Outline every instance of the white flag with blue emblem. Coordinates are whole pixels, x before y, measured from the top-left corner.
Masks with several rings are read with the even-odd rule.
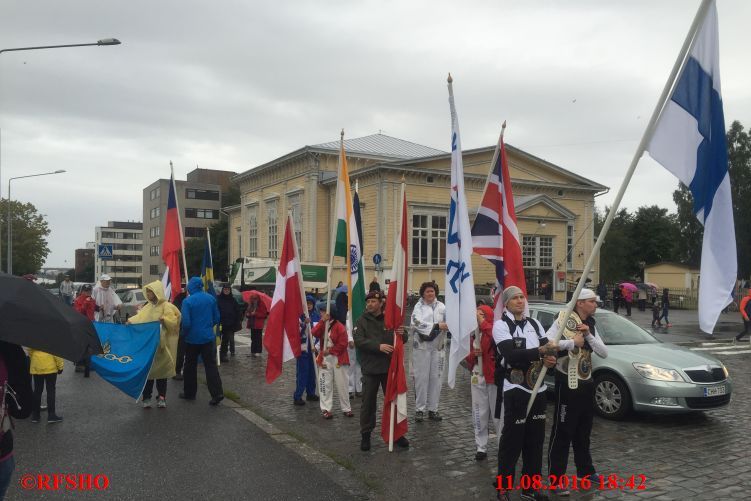
[[[695,214],[704,227],[699,292],[699,325],[706,334],[712,332],[722,309],[729,304],[737,275],[737,258],[725,128],[720,84],[718,23],[716,7],[713,3],[709,9],[671,95],[661,114],[648,147],[649,154],[689,188],[693,197]]]
[[[474,279],[472,272],[471,256],[473,247],[468,214],[468,207],[464,190],[464,176],[458,118],[455,109],[451,76],[449,75],[448,83],[452,130],[451,139],[451,180],[449,224],[446,245],[446,265],[445,288],[446,322],[452,335],[448,369],[448,385],[454,388],[457,365],[470,353],[470,335],[477,327]]]

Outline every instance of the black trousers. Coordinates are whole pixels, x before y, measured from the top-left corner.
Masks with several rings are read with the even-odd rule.
[[[194,344],[186,343],[185,348],[184,383],[184,395],[189,398],[195,398],[197,391],[197,361],[199,354],[202,357],[208,388],[212,398],[223,396],[223,392],[221,379],[218,370],[216,358],[216,346],[214,341],[203,344]]]
[[[546,411],[546,396],[543,392],[537,394],[529,416],[525,415],[530,396],[530,393],[518,388],[513,388],[503,393],[503,426],[500,439],[498,459],[499,461],[498,474],[504,477],[509,475],[513,477],[515,473],[516,464],[520,455],[522,456],[522,475],[541,475],[543,447],[545,433]]]
[[[388,374],[384,373],[375,375],[365,374],[362,375],[362,401],[360,417],[360,421],[361,433],[371,433],[376,425],[377,401],[379,384],[384,394],[385,394],[387,379]]]
[[[181,332],[181,334],[178,338],[177,352],[176,357],[176,374],[182,374],[183,368],[185,357],[185,344],[184,337]]]
[[[251,353],[262,353],[263,349],[262,340],[262,335],[263,329],[251,329]]]
[[[566,376],[556,371],[556,385],[555,389],[556,399],[554,418],[548,452],[548,473],[559,477],[566,473],[569,454],[569,446],[573,445],[575,463],[578,477],[596,474],[590,451],[590,439],[594,410],[593,397],[595,385],[592,381],[585,381],[579,380],[578,388],[573,390],[568,388],[568,381]]]
[[[57,373],[39,375],[34,373],[33,377],[33,384],[34,382],[32,409],[33,414],[38,416],[41,410],[41,399],[42,393],[46,385],[47,397],[47,404],[48,416],[52,416],[56,415],[55,409],[56,389],[56,385]]]
[[[613,301],[613,309],[614,313],[618,313],[621,299],[619,298],[614,298]]]
[[[743,321],[744,325],[744,328],[742,332],[738,334],[735,338],[736,340],[740,340],[743,336],[747,334],[748,330],[751,325],[751,321],[748,321],[744,319]]]
[[[230,329],[222,329],[220,353],[222,357],[225,357],[228,351],[234,355],[235,353],[235,338],[234,340],[235,331]]]
[[[142,395],[144,400],[152,398],[154,383],[156,380],[156,385],[158,396],[162,397],[166,397],[167,387],[167,379],[147,379]]]

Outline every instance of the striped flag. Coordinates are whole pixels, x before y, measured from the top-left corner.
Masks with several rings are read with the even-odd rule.
[[[701,261],[701,273],[698,314],[700,327],[706,333],[712,333],[720,313],[732,300],[732,294],[737,276],[737,257],[723,109],[720,84],[718,23],[716,5],[712,2],[694,41],[693,47],[673,88],[672,94],[661,112],[647,150],[651,156],[690,188],[693,197],[695,214],[704,227]]]
[[[393,257],[392,273],[388,288],[388,292],[385,313],[385,327],[388,329],[395,329],[404,324],[407,300],[407,285],[408,271],[406,266],[407,258],[408,241],[407,220],[407,208],[405,188],[404,182],[402,183],[401,198],[401,205],[402,205],[399,237],[396,241]]]
[[[177,207],[175,190],[174,173],[170,178],[170,185],[168,199],[163,243],[162,244],[162,259],[166,266],[165,274],[162,281],[165,293],[165,296],[169,297],[173,301],[180,292],[181,277],[180,270],[180,255],[182,248],[182,241],[180,233],[179,215]]]
[[[337,221],[334,255],[345,259],[347,271],[348,306],[353,324],[364,312],[365,298],[364,273],[363,267],[361,243],[353,209],[352,199],[345,151],[343,141],[341,145],[337,186],[336,213]]]
[[[496,153],[479,209],[471,231],[474,252],[489,260],[495,266],[496,286],[494,297],[494,313],[496,318],[501,318],[504,306],[500,299],[504,288],[511,286],[519,287],[526,297],[526,283],[523,269],[521,248],[504,140],[502,132],[499,142],[499,149]]]
[[[453,389],[455,385],[456,370],[460,362],[466,358],[470,350],[470,334],[477,329],[476,306],[471,258],[472,250],[472,241],[468,215],[468,208],[464,188],[464,177],[461,144],[458,119],[455,107],[451,76],[448,83],[452,131],[451,140],[451,181],[449,223],[446,242],[445,296],[446,319],[452,338],[448,369],[448,384]]]

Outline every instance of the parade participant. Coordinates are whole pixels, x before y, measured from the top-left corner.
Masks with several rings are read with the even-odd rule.
[[[99,281],[93,288],[92,295],[96,302],[95,315],[95,321],[109,323],[113,323],[115,310],[120,311],[122,306],[122,301],[111,287],[111,280],[110,276],[106,274],[101,274]]]
[[[316,373],[314,365],[313,348],[313,340],[308,338],[308,321],[313,328],[320,320],[320,315],[314,306],[316,301],[312,295],[306,295],[306,305],[308,313],[308,318],[303,314],[300,318],[300,332],[301,354],[296,360],[296,389],[293,396],[293,404],[300,406],[305,405],[305,401],[301,398],[305,391],[307,401],[317,401],[320,399],[316,394]]]
[[[64,419],[56,413],[56,382],[58,374],[62,374],[64,366],[64,362],[62,358],[41,351],[28,348],[30,360],[30,372],[33,378],[33,398],[31,422],[36,423],[40,422],[41,400],[42,393],[46,385],[47,399],[47,409],[48,413],[47,420],[48,423],[56,423],[60,422]]]
[[[329,306],[331,312],[326,312],[327,303],[322,301],[318,303],[317,308],[320,313],[321,319],[312,331],[312,335],[320,340],[320,345],[323,350],[317,361],[319,368],[319,380],[320,406],[324,420],[333,418],[332,410],[333,406],[333,394],[335,387],[338,394],[341,410],[346,417],[353,417],[347,389],[348,377],[349,356],[347,351],[348,337],[345,326],[335,318],[336,309],[333,305]],[[327,321],[329,325],[328,339],[324,339]]]
[[[63,281],[60,283],[59,290],[60,295],[64,302],[68,305],[72,305],[75,292],[73,283],[70,279],[70,276],[66,274]]]
[[[598,297],[591,289],[582,289],[577,299],[574,311],[582,321],[571,330],[577,332],[572,339],[561,339],[557,345],[560,350],[555,375],[555,411],[548,452],[548,473],[559,478],[566,473],[569,454],[569,446],[573,445],[575,463],[579,479],[589,474],[594,482],[595,470],[590,452],[590,436],[594,412],[593,399],[595,385],[591,376],[592,368],[591,357],[592,351],[604,359],[608,354],[607,348],[596,330],[594,315],[597,308]],[[569,366],[572,361],[578,359],[575,382],[569,381]],[[555,321],[547,333],[548,338],[554,338],[560,329],[559,321]],[[569,493],[565,489],[557,492],[561,496],[565,496]]]
[[[13,427],[13,419],[24,419],[31,414],[33,398],[28,358],[20,346],[2,341],[0,341],[0,499],[4,499],[15,465]]]
[[[262,353],[263,349],[263,340],[262,336],[264,325],[269,313],[265,303],[256,295],[250,297],[250,299],[246,314],[247,319],[247,327],[251,332],[251,347],[249,356],[256,357]]]
[[[175,376],[171,379],[178,380],[183,380],[182,371],[185,358],[185,344],[184,337],[182,334],[182,327],[180,324],[180,334],[178,337],[177,351],[176,355],[175,370]],[[186,284],[181,284],[179,293],[173,301],[173,305],[179,310],[181,310],[183,300],[187,297]]]
[[[480,305],[477,309],[477,318],[480,334],[479,344],[474,333],[472,336],[471,345],[472,350],[466,359],[468,368],[471,372],[472,415],[476,445],[475,460],[485,460],[487,456],[487,447],[489,426],[491,422],[496,435],[500,435],[500,419],[494,418],[497,394],[497,387],[495,383],[495,345],[492,334],[494,315],[492,308],[486,305]],[[481,357],[481,366],[478,365],[478,357]]]
[[[81,288],[80,294],[76,299],[73,305],[75,310],[87,317],[90,321],[94,321],[96,305],[96,301],[91,297],[92,287],[90,284],[84,284]],[[86,359],[77,363],[75,367],[75,372],[84,372],[84,377],[90,377],[90,359],[88,356]]]
[[[504,370],[502,426],[499,448],[499,460],[498,475],[504,479],[514,479],[517,460],[521,454],[523,458],[522,474],[531,479],[535,475],[541,475],[542,463],[542,453],[545,431],[546,409],[545,384],[540,387],[528,416],[527,407],[535,382],[543,364],[549,368],[555,365],[555,348],[545,335],[544,329],[536,319],[525,317],[526,298],[520,288],[511,285],[503,291],[502,298],[505,308],[502,318],[495,320],[493,327],[493,338],[503,362],[501,366]],[[544,493],[529,489],[521,491],[521,499],[538,501],[548,499]],[[499,488],[498,500],[509,501],[509,491]]]
[[[373,279],[369,285],[369,292],[381,292],[381,287],[378,281],[378,280],[377,276],[374,276]]]
[[[363,376],[363,396],[360,420],[361,442],[361,451],[370,451],[371,443],[371,434],[376,424],[376,410],[379,384],[385,394],[387,377],[394,345],[394,334],[403,336],[403,342],[407,341],[402,325],[393,332],[385,329],[382,301],[383,296],[382,292],[370,292],[366,297],[366,310],[356,322],[353,331],[353,336],[357,349],[360,350]],[[409,441],[403,436],[394,443],[399,447],[409,448]]]
[[[414,335],[412,357],[415,390],[416,408],[415,421],[423,422],[425,412],[427,409],[429,419],[435,421],[442,421],[438,408],[444,359],[444,349],[446,333],[448,327],[445,321],[445,305],[437,300],[438,286],[433,282],[424,282],[419,289],[420,298],[412,311],[410,330]]]
[[[215,326],[219,325],[220,319],[216,298],[203,291],[203,283],[201,277],[192,277],[189,281],[187,287],[189,295],[182,303],[181,335],[185,338],[186,347],[184,371],[184,392],[179,394],[179,398],[189,400],[195,400],[197,391],[197,359],[200,354],[203,360],[208,389],[212,397],[209,404],[216,407],[224,398],[221,379],[218,371],[216,359],[216,341]]]
[[[235,344],[234,335],[237,328],[237,324],[239,315],[239,306],[232,294],[231,288],[229,283],[223,283],[221,291],[217,298],[217,302],[220,314],[221,334],[220,361],[224,363],[230,361],[227,357],[228,350],[233,357],[235,354]]]
[[[177,348],[181,315],[179,310],[165,298],[162,284],[160,280],[156,280],[142,288],[147,301],[138,313],[128,320],[127,324],[136,324],[150,322],[160,322],[160,340],[142,395],[142,404],[145,410],[152,407],[152,395],[155,380],[158,394],[157,403],[157,408],[166,408],[167,379],[175,375],[175,356]]]
[[[741,340],[743,336],[747,334],[748,330],[751,325],[751,289],[749,289],[747,295],[743,297],[740,303],[739,310],[741,312],[742,318],[744,324],[744,328],[742,332],[735,336],[735,340],[736,342]]]
[[[669,321],[668,314],[669,314],[670,304],[669,293],[669,289],[664,288],[662,298],[662,312],[659,320],[665,319],[666,327],[672,327],[672,325]]]

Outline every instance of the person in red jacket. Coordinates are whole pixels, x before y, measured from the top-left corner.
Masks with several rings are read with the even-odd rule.
[[[247,328],[251,330],[251,351],[249,356],[256,357],[260,355],[263,349],[262,342],[262,334],[265,322],[269,312],[264,302],[256,295],[250,297],[246,313],[247,320]]]
[[[81,290],[73,305],[75,310],[87,317],[90,321],[94,321],[96,302],[92,296],[92,286],[89,284],[84,284],[81,288]],[[90,367],[89,358],[86,359],[76,364],[75,371],[78,372],[84,372],[84,377],[90,377]]]
[[[471,372],[471,388],[473,423],[476,446],[475,460],[487,460],[487,447],[489,427],[492,423],[496,435],[500,437],[500,419],[495,418],[495,412],[497,389],[495,382],[495,345],[492,334],[494,315],[492,308],[486,305],[480,305],[477,309],[477,318],[480,334],[479,340],[473,333],[471,343],[472,350],[466,359],[468,368]],[[481,366],[477,363],[480,358]]]
[[[321,318],[312,331],[313,336],[320,339],[324,336],[327,322],[329,326],[328,338],[319,345],[323,347],[323,351],[316,360],[320,367],[319,374],[319,387],[320,405],[323,417],[329,420],[332,416],[334,385],[338,393],[341,410],[347,418],[355,416],[351,410],[348,389],[348,370],[350,362],[348,351],[348,335],[345,326],[335,318],[333,302],[330,306],[330,311],[326,312],[326,302],[319,302],[317,307],[321,314]]]
[[[744,324],[744,330],[735,337],[735,341],[740,341],[743,336],[747,334],[749,327],[751,327],[751,289],[749,289],[747,295],[743,297],[740,303],[739,309],[741,313]]]

